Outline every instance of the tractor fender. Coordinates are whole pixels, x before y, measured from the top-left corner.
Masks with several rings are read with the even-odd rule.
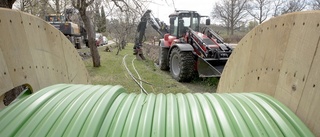
[[[193,47],[189,44],[185,43],[181,44],[177,43],[179,44],[173,44],[175,45],[171,46],[170,51],[170,53],[172,49],[176,47],[179,48],[180,51],[194,51]]]
[[[170,43],[169,42],[164,40],[165,39],[160,39],[159,42],[159,46],[166,48],[169,48],[170,47]]]
[[[194,51],[193,47],[189,44],[185,43],[182,44],[178,43],[179,44],[175,44],[171,46],[169,52],[168,57],[168,59],[171,53],[172,49],[177,48],[181,51],[192,51],[193,52]]]
[[[160,39],[159,42],[159,46],[162,48],[169,48],[169,47],[168,45],[167,47],[164,39]]]
[[[166,46],[165,41],[162,39],[160,39],[159,44],[159,48],[162,48],[160,49],[166,52],[168,52],[170,48],[169,46]]]
[[[193,48],[190,44],[186,43],[181,44],[183,43],[177,43],[173,45],[172,45],[169,50],[168,55],[168,57],[166,58],[170,59],[170,56],[172,49],[177,48],[180,50],[178,51],[189,51],[193,52],[195,50]]]

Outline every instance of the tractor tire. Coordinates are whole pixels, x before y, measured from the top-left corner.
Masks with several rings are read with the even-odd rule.
[[[168,54],[168,50],[163,50],[163,49],[160,45],[159,47],[159,58],[158,56],[159,62],[159,66],[161,70],[169,70],[169,67],[167,62],[168,62],[167,58]]]
[[[177,48],[174,48],[171,53],[170,56],[170,73],[174,79],[175,79],[180,82],[190,82],[192,79],[193,78],[195,62],[193,53],[189,51],[185,52],[179,52],[181,51]]]

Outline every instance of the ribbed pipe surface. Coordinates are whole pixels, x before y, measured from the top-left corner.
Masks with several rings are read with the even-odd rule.
[[[185,137],[225,136],[229,137],[234,136],[254,137],[261,136],[288,136],[292,137],[297,136],[313,136],[309,129],[286,107],[271,97],[260,93],[232,93],[212,94],[208,93],[182,94],[144,94],[126,93],[125,89],[120,86],[105,86],[58,84],[43,89],[14,103],[0,112],[0,137],[13,136],[52,136],[56,137],[61,136],[82,136],[86,137],[103,136],[126,136],[130,137],[134,136],[143,137],[152,136]]]

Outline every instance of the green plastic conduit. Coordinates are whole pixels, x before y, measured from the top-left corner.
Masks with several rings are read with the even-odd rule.
[[[86,137],[103,136],[120,136],[133,137],[131,136],[144,137],[152,136],[159,137],[188,137],[225,136],[230,137],[235,136],[240,137],[275,136],[288,136],[292,137],[297,136],[313,136],[309,129],[302,123],[300,119],[285,106],[270,96],[258,93],[233,93],[229,94],[225,93],[221,94],[200,93],[176,94],[148,94],[150,95],[130,93],[129,95],[122,86],[114,86],[58,84],[43,89],[33,94],[16,101],[15,103],[0,111],[0,137],[19,136],[51,136],[55,137],[62,136],[82,136]]]

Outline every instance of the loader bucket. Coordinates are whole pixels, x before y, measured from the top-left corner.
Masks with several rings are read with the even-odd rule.
[[[198,71],[199,77],[220,77],[222,73],[224,66],[227,60],[208,59],[203,59],[205,58],[198,57],[197,65],[197,69]]]

